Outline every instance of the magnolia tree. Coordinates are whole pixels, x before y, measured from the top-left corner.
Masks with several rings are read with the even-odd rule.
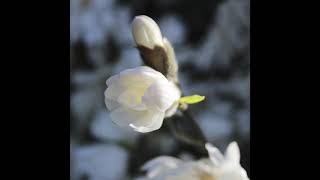
[[[127,128],[142,133],[147,133],[160,129],[164,120],[169,122],[174,136],[184,142],[206,151],[208,156],[195,161],[184,161],[173,157],[165,156],[158,157],[148,162],[140,168],[146,172],[145,176],[137,178],[142,179],[176,180],[180,179],[189,180],[244,180],[249,179],[246,172],[240,165],[240,154],[238,146],[236,142],[230,143],[224,156],[216,147],[207,142],[196,122],[189,111],[188,105],[203,101],[206,97],[198,95],[185,96],[179,84],[178,71],[178,67],[174,50],[169,40],[162,36],[160,29],[155,21],[145,15],[141,15],[135,17],[132,23],[132,34],[142,59],[145,65],[131,69],[125,69],[121,72],[111,77],[106,81],[107,87],[105,94],[105,103],[113,122],[123,128]]]

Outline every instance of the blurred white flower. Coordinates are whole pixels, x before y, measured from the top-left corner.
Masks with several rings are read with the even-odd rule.
[[[209,154],[209,158],[196,161],[183,161],[172,157],[164,156],[156,158],[146,163],[141,169],[147,171],[147,176],[139,179],[152,180],[249,180],[246,171],[241,167],[240,162],[240,154],[238,146],[236,142],[233,142],[229,144],[224,157],[221,153],[217,148],[208,143],[206,144],[206,148]]]
[[[213,175],[217,178],[215,179],[228,180],[249,180],[249,179],[245,170],[241,167],[240,162],[240,153],[239,148],[236,142],[233,142],[228,145],[224,157],[219,150],[215,147],[208,143],[206,144],[206,148],[208,151],[210,160],[211,160],[212,169]]]
[[[117,75],[115,75],[109,78],[106,83],[108,87],[105,92],[105,101],[107,108],[111,111],[110,115],[113,122],[122,127],[130,127],[139,132],[144,133],[156,130],[160,128],[163,122],[164,117],[168,117],[173,114],[172,107],[176,107],[178,101],[181,95],[179,90],[173,82],[167,80],[165,76],[151,68],[146,66],[142,66],[126,70]],[[169,113],[165,112],[168,110],[171,112]]]
[[[104,43],[111,25],[112,27],[115,23],[116,15],[113,10],[114,4],[114,0],[92,0],[88,1],[70,0],[70,42],[74,43],[80,40],[83,40],[87,46],[92,47],[96,46],[100,46]]]
[[[87,145],[74,148],[72,156],[74,159],[73,165],[74,171],[76,179],[80,179],[83,175],[87,176],[89,180],[122,180],[126,175],[128,156],[127,152],[122,148],[118,146],[109,144],[110,145],[102,144],[95,144],[93,145]]]
[[[151,49],[153,49],[155,45],[156,46],[163,46],[163,40],[161,32],[159,27],[155,21],[149,17],[144,15],[140,15],[135,17],[132,23],[132,31],[133,37],[137,45],[139,45],[147,47]]]

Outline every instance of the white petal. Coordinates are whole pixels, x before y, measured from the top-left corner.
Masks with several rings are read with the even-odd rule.
[[[219,149],[213,146],[209,143],[206,143],[205,146],[209,154],[209,157],[211,161],[212,161],[215,166],[218,166],[223,162],[224,158],[220,151],[219,150]]]
[[[181,160],[174,157],[166,156],[161,156],[153,159],[144,164],[141,169],[144,170],[150,170],[157,167],[162,166],[172,168],[177,167],[178,163],[179,164],[183,162]]]
[[[166,78],[159,72],[149,67],[145,66],[141,66],[141,67],[134,68],[132,69],[128,69],[120,73],[120,75],[116,75],[109,78],[106,83],[108,86],[105,92],[105,97],[109,99],[117,100],[120,95],[121,94],[127,89],[131,88],[134,86],[144,87],[145,89],[149,87],[152,83],[156,81],[159,82],[168,82]]]
[[[120,94],[125,91],[125,88],[121,85],[119,81],[113,81],[113,83],[109,85],[104,93],[105,97],[106,98],[111,99],[116,101]]]
[[[120,76],[118,75],[113,75],[115,76],[111,76],[111,77],[107,79],[106,84],[108,86],[109,86],[117,81],[119,81]]]
[[[121,105],[116,101],[105,97],[105,103],[107,108],[111,111],[119,107]]]
[[[134,84],[145,84],[146,86],[150,86],[152,83],[156,81],[161,82],[168,82],[168,81],[164,75],[157,71],[147,66],[141,66],[139,67],[125,70],[120,73],[121,84],[125,87],[129,87],[133,85]]]
[[[145,104],[155,110],[159,111],[164,112],[176,101],[180,98],[180,93],[173,83],[170,82],[166,83],[158,82],[156,82],[150,86],[146,91],[142,99]]]
[[[135,110],[145,110],[147,109],[145,105],[145,104],[142,103],[142,100],[141,100],[146,88],[147,87],[139,86],[133,86],[133,87],[128,89],[121,94],[118,98],[118,102],[123,105],[127,107],[131,108]]]
[[[164,117],[164,113],[162,112],[158,112],[152,116],[151,119],[153,122],[150,124],[146,126],[138,126],[132,123],[130,125],[134,130],[138,132],[145,133],[157,130],[162,126],[163,121]]]
[[[147,162],[147,163],[143,165],[142,170],[147,171],[148,177],[151,178],[156,176],[163,172],[167,171],[167,170],[175,168],[180,164],[182,163],[182,161],[176,158],[168,156],[161,156]]]
[[[179,101],[175,101],[166,111],[165,113],[165,117],[170,117],[175,114],[179,105]]]
[[[247,174],[246,172],[242,167],[238,166],[231,166],[227,167],[215,169],[215,174],[217,177],[217,179],[226,180],[248,180]]]
[[[230,162],[237,163],[237,164],[240,163],[240,151],[238,146],[236,142],[231,142],[228,146],[226,150],[226,155],[225,153],[226,160]]]
[[[239,171],[241,178],[241,180],[249,180],[247,173],[248,172],[244,171],[246,170],[241,167],[240,172]]]
[[[123,107],[119,107],[110,113],[110,114],[112,121],[120,126],[125,127],[130,127],[134,128],[135,131],[142,132],[148,132],[159,129],[161,126],[163,121],[164,113],[158,112],[146,111],[148,110],[142,111],[137,111]]]
[[[144,15],[140,15],[135,17],[132,23],[132,31],[133,37],[137,45],[139,45],[147,47],[151,49],[153,49],[155,45],[161,46],[163,45],[161,32],[159,27],[154,20],[149,17]]]
[[[161,173],[155,177],[155,180],[199,180],[200,177],[198,176],[200,175],[197,167],[197,164],[193,162],[185,162],[187,163],[183,163],[176,168],[174,169],[170,169],[162,173]]]

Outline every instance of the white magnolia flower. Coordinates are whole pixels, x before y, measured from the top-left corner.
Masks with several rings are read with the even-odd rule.
[[[132,31],[133,37],[137,45],[139,45],[147,47],[151,49],[153,49],[155,45],[156,46],[163,46],[163,40],[161,32],[159,27],[155,21],[149,17],[144,15],[140,15],[135,17],[132,23]]]
[[[142,66],[136,68],[130,69],[120,72],[120,74],[110,77],[106,82],[108,87],[105,92],[105,101],[107,108],[111,111],[110,115],[113,122],[122,127],[131,127],[136,131],[144,133],[156,130],[161,127],[164,117],[168,117],[174,114],[178,106],[178,101],[181,95],[179,90],[173,82],[167,80],[165,76],[151,68],[146,66]]]
[[[236,142],[233,142],[229,144],[224,157],[221,153],[217,148],[208,143],[206,144],[206,148],[209,154],[209,158],[196,161],[183,161],[172,157],[164,156],[156,158],[146,163],[141,169],[147,171],[147,176],[139,179],[148,180],[249,180],[246,171],[241,167],[240,162],[240,154],[238,146]]]

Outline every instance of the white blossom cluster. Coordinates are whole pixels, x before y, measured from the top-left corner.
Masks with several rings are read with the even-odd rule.
[[[146,177],[141,177],[137,180],[249,180],[246,171],[241,167],[240,162],[240,154],[238,146],[236,142],[229,143],[229,145],[224,156],[221,153],[217,148],[208,143],[206,144],[206,148],[209,154],[209,158],[196,161],[183,161],[179,159],[173,157],[165,156],[158,157],[146,163],[142,168],[143,170],[147,171]]]

